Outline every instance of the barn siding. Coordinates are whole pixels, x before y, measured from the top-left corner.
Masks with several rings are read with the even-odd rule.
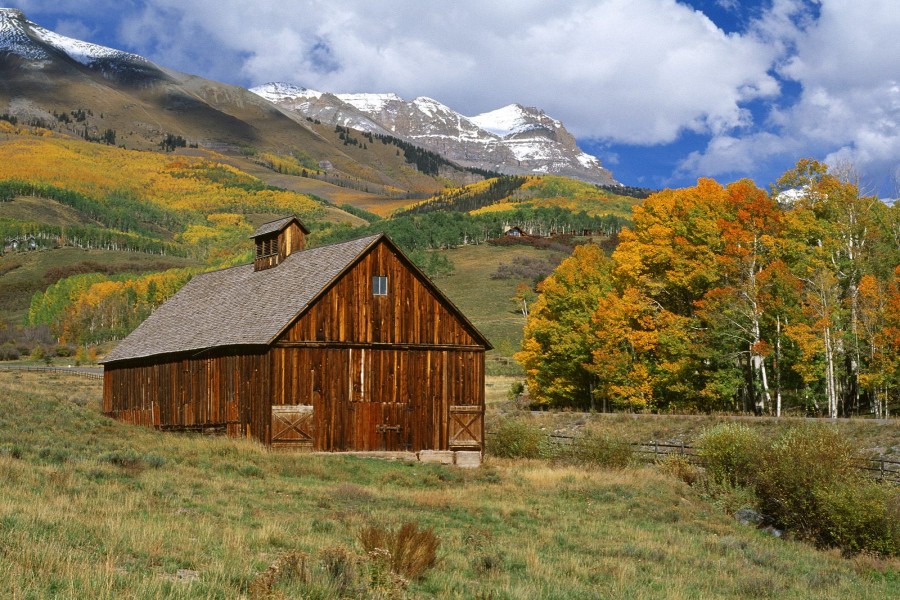
[[[274,369],[273,405],[312,405],[314,414],[314,449],[326,451],[359,450],[399,450],[448,449],[447,420],[450,406],[484,406],[483,350],[454,351],[442,350],[378,349],[354,347],[275,347],[272,352]],[[401,426],[400,431],[377,432],[376,425]]]
[[[205,353],[199,357],[161,357],[105,365],[104,381],[104,412],[114,418],[130,423],[169,429],[222,429],[233,435],[266,439],[268,435],[270,404],[270,371],[267,353],[259,350],[251,351],[246,349]]]
[[[399,257],[387,243],[379,242],[350,269],[296,322],[285,331],[279,341],[339,341],[343,342],[480,346],[464,321],[451,312],[452,308],[439,299]],[[376,275],[386,275],[388,279],[388,294],[384,296],[373,296],[372,277]]]

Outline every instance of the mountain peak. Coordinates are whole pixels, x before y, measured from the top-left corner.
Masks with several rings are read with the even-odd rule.
[[[434,99],[421,96],[409,102],[392,93],[323,94],[315,101],[297,97],[275,98],[269,85],[250,90],[286,108],[325,123],[351,127],[359,130],[394,136],[443,156],[459,165],[511,174],[558,174],[597,184],[616,183],[611,174],[596,157],[587,154],[578,148],[576,141],[560,122],[548,116],[540,109],[513,104],[473,117],[466,117]]]
[[[292,100],[300,98],[317,98],[321,97],[323,93],[315,90],[285,82],[270,82],[265,84],[251,88],[250,91],[272,102],[277,102],[285,100]]]
[[[547,116],[544,112],[536,108],[526,108],[520,104],[514,103],[492,111],[486,112],[470,118],[473,123],[486,130],[499,136],[504,137],[532,129],[536,126],[541,126],[554,130],[564,128],[560,122]]]
[[[73,60],[85,66],[90,66],[95,63],[113,60],[133,63],[152,64],[138,55],[67,37],[48,30],[30,21],[20,9],[0,8],[0,52],[7,52],[18,55],[28,60],[37,61],[51,60],[53,51],[61,52]]]

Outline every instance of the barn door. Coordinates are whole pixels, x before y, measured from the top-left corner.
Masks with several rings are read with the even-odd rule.
[[[375,431],[379,441],[380,449],[390,451],[405,451],[411,449],[410,413],[408,404],[393,402],[380,403],[381,411],[381,422],[375,425]]]
[[[358,451],[405,451],[411,449],[412,434],[410,426],[410,413],[407,404],[394,402],[360,402],[351,404],[352,421],[354,430],[352,447],[347,449]]]
[[[449,410],[449,429],[448,436],[450,449],[481,450],[483,441],[483,408],[479,406],[461,405],[450,405]]]
[[[313,447],[314,433],[313,405],[272,405],[272,428],[271,445],[279,446]]]

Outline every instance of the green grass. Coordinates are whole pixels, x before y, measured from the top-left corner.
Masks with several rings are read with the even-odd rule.
[[[100,383],[65,375],[0,372],[0,597],[21,598],[256,598],[268,571],[268,591],[291,597],[332,597],[352,572],[376,597],[463,598],[885,598],[900,595],[900,562],[862,557],[851,560],[741,526],[706,502],[691,488],[652,469],[588,470],[549,465],[544,462],[487,460],[484,467],[470,472],[442,466],[406,464],[348,457],[268,452],[254,443],[218,438],[160,433],[111,421],[99,414]],[[437,565],[420,579],[406,583],[381,577],[357,538],[365,525],[382,524],[393,529],[406,522],[433,529],[440,541]],[[305,561],[306,576],[290,576],[288,565]],[[196,580],[178,579],[180,569],[197,572]]]
[[[8,202],[0,202],[0,219],[6,219],[37,223],[56,226],[79,225],[92,225],[101,226],[98,222],[86,216],[77,210],[56,201],[40,197],[19,196]]]
[[[491,274],[495,272],[501,263],[511,263],[515,257],[541,258],[562,257],[561,253],[523,245],[509,246],[495,246],[484,244],[475,246],[465,246],[445,251],[455,268],[453,275],[438,278],[434,281],[491,342],[495,349],[491,355],[509,357],[520,348],[525,320],[516,304],[512,299],[518,284],[526,280],[518,279],[490,279]]]

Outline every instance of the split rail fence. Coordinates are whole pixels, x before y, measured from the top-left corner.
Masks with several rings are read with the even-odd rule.
[[[90,379],[99,380],[103,380],[103,374],[102,369],[83,369],[62,367],[42,366],[6,365],[0,365],[0,369],[4,370],[29,371],[38,371],[48,373],[53,373],[72,374]]]
[[[698,455],[695,447],[682,443],[669,443],[653,441],[642,443],[635,443],[631,444],[635,452],[644,463],[652,463],[669,455],[675,455],[684,456],[689,462],[702,465],[702,457]],[[900,485],[900,461],[879,456],[860,460],[857,464],[857,468],[868,473],[877,480]],[[565,434],[549,434],[548,437],[551,443],[563,445],[573,443],[577,436]]]

